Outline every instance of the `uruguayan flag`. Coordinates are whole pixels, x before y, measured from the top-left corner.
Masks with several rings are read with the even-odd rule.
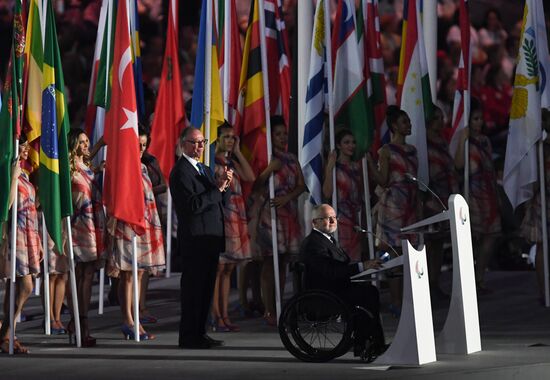
[[[316,204],[322,203],[322,158],[321,153],[322,149],[323,135],[324,114],[327,92],[327,77],[326,72],[327,68],[326,59],[325,33],[328,33],[325,26],[324,3],[325,0],[320,0],[317,4],[314,21],[313,31],[312,46],[310,58],[309,77],[306,98],[305,117],[306,123],[304,128],[303,149],[301,159],[301,165],[307,187],[311,195],[311,201]]]

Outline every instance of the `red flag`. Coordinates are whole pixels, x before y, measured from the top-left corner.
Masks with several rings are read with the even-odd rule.
[[[461,53],[458,70],[458,75],[456,85],[456,89],[453,108],[452,126],[450,146],[450,153],[454,156],[456,152],[456,148],[458,144],[458,131],[467,127],[469,118],[470,86],[470,73],[471,67],[470,44],[470,26],[468,0],[461,0],[459,4],[459,20],[461,36]]]
[[[287,127],[289,126],[290,103],[290,80],[291,74],[290,70],[289,55],[288,38],[283,16],[281,0],[265,0],[264,4],[265,10],[266,50],[268,67],[270,107],[271,115],[279,114],[283,116]]]
[[[149,148],[150,153],[158,159],[160,167],[167,181],[169,180],[169,176],[175,160],[175,149],[178,137],[185,125],[185,113],[181,85],[178,52],[178,1],[174,0],[170,0],[167,36],[163,66],[154,116],[151,133],[151,144]]]
[[[111,104],[106,116],[105,141],[108,145],[105,174],[104,195],[104,203],[109,214],[117,219],[130,224],[138,234],[143,233],[145,226],[144,216],[145,210],[140,156],[138,140],[138,120],[131,51],[127,0],[121,0],[118,5],[113,60]]]
[[[219,54],[218,63],[220,70],[220,79],[224,104],[227,104],[227,112],[224,111],[226,118],[234,128],[237,135],[240,135],[241,128],[238,110],[240,74],[242,63],[242,51],[239,28],[235,4],[235,0],[221,2],[220,5],[224,7],[223,12],[223,20],[218,20],[223,23],[219,31],[220,35],[218,40],[219,46],[218,52]]]

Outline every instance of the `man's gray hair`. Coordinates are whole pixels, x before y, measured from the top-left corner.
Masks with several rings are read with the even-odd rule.
[[[322,204],[313,206],[311,213],[311,219],[312,221],[320,217],[323,208],[328,206],[329,207],[333,207],[328,204],[324,203]]]

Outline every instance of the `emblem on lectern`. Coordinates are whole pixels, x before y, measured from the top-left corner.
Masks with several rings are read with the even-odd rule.
[[[417,260],[415,266],[415,270],[417,275],[419,279],[424,275],[424,269],[422,268],[420,263],[419,260]]]
[[[463,226],[467,220],[467,216],[465,214],[463,207],[460,207],[459,212],[459,217],[462,224]]]

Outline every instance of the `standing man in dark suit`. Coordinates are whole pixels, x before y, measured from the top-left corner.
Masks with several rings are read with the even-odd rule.
[[[329,204],[323,204],[314,207],[312,211],[312,231],[304,240],[300,249],[300,258],[304,265],[304,283],[305,289],[318,289],[330,291],[340,298],[351,308],[359,307],[367,310],[371,314],[363,313],[358,313],[359,318],[354,321],[355,340],[354,345],[354,354],[358,356],[363,355],[366,348],[367,339],[372,338],[372,348],[375,355],[380,354],[385,348],[384,338],[379,315],[379,294],[377,288],[367,283],[351,282],[350,277],[367,269],[374,269],[382,267],[380,260],[370,260],[350,265],[350,260],[346,253],[340,247],[333,235],[337,229],[337,218],[334,210]]]
[[[218,179],[214,178],[212,170],[199,161],[208,142],[199,129],[188,127],[182,132],[179,142],[183,155],[177,162],[170,175],[170,189],[173,197],[178,219],[178,228],[177,237],[179,254],[182,258],[181,295],[181,315],[179,335],[179,344],[180,348],[203,349],[223,345],[222,341],[214,340],[206,335],[205,326],[212,298],[219,256],[225,249],[223,203],[229,198],[228,190],[232,177],[232,171],[228,168]]]

